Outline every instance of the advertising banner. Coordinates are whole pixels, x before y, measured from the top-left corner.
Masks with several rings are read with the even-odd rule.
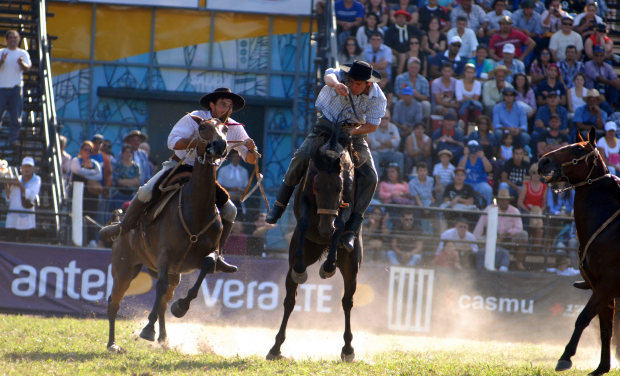
[[[383,333],[419,333],[425,335],[480,335],[482,329],[496,340],[504,339],[563,338],[572,330],[575,319],[591,295],[591,291],[580,291],[572,287],[573,278],[546,273],[508,273],[465,270],[427,269],[370,264],[362,266],[358,276],[352,316],[352,326]],[[81,317],[106,317],[107,299],[113,285],[109,251],[96,251],[77,248],[0,243],[0,312],[12,313],[66,315]],[[238,273],[209,274],[203,283],[198,298],[193,301],[186,319],[230,325],[278,327],[282,316],[288,261],[278,259],[231,257],[226,260],[240,267]],[[341,301],[344,291],[344,284],[340,273],[325,281],[318,276],[318,264],[308,267],[309,280],[299,287],[291,324],[309,328],[342,327],[344,322]],[[133,282],[121,304],[120,316],[145,318],[153,305],[155,281],[144,269]],[[195,281],[198,273],[184,275],[174,295],[173,302],[184,296]]]
[[[151,6],[181,7],[184,8],[199,8],[199,0],[80,0],[80,2],[85,3],[96,3],[118,5],[128,5]],[[56,1],[63,1],[61,0],[53,0]]]
[[[241,11],[255,13],[279,14],[298,15],[311,15],[312,0],[237,0],[233,1],[227,0],[207,0],[206,7],[211,10],[228,11]]]

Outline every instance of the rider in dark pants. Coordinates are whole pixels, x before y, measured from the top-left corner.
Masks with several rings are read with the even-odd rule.
[[[373,197],[378,180],[372,157],[365,139],[367,134],[375,131],[385,113],[387,100],[377,83],[382,78],[368,63],[356,61],[352,64],[343,64],[340,69],[327,69],[324,80],[325,84],[316,101],[316,106],[322,113],[314,127],[301,146],[294,154],[279,191],[276,202],[266,218],[267,223],[275,224],[284,212],[296,185],[300,182],[308,167],[312,143],[322,130],[332,129],[335,122],[360,126],[352,130],[353,146],[358,155],[361,166],[357,167],[355,172],[356,190],[354,211],[347,224],[341,240],[343,244],[349,251],[353,250],[355,238],[358,234],[362,224],[363,216]]]

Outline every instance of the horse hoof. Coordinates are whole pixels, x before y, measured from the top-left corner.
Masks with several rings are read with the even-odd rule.
[[[342,361],[349,363],[354,362],[355,360],[355,354],[353,351],[352,353],[348,355],[344,354],[344,352],[341,352],[341,357]]]
[[[302,284],[306,282],[308,278],[308,274],[306,269],[303,273],[298,273],[293,270],[291,272],[291,276],[294,282],[298,284]]]
[[[569,370],[572,366],[572,362],[568,360],[559,360],[556,366],[555,371],[558,372]]]
[[[180,318],[184,317],[184,316],[188,311],[188,309],[184,309],[179,306],[179,301],[177,300],[171,307],[171,312],[175,317]]]
[[[155,334],[156,334],[154,330],[150,330],[150,329],[145,328],[141,331],[140,336],[140,338],[144,339],[151,342],[154,342],[155,338]]]
[[[588,376],[600,376],[609,372],[609,370],[605,371],[606,370],[598,370],[598,369],[594,371],[593,372],[588,374]]]
[[[107,348],[108,352],[115,354],[123,354],[127,351],[114,343],[112,345]]]
[[[281,354],[275,355],[274,355],[270,352],[269,352],[266,357],[266,360],[272,361],[277,360],[285,360],[288,359]]]
[[[336,271],[335,269],[331,272],[326,272],[324,268],[324,264],[325,263],[321,264],[319,272],[319,277],[320,275],[321,279],[325,279],[330,278],[335,275]]]

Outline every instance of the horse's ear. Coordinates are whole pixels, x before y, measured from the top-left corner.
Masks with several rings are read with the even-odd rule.
[[[577,138],[576,139],[577,143],[582,142],[584,141],[582,136],[580,132],[578,130],[577,134]]]
[[[592,144],[596,147],[596,130],[594,126],[592,126],[589,132],[588,137],[588,142]]]
[[[203,119],[200,117],[195,115],[189,114],[192,119],[199,125],[203,122]]]

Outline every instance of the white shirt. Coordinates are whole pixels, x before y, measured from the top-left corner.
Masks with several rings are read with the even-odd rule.
[[[455,89],[455,93],[457,101],[463,100],[463,98],[468,99],[473,99],[474,95],[481,95],[481,91],[482,87],[481,83],[479,81],[475,80],[471,91],[466,91],[464,85],[463,80],[458,80]]]
[[[457,241],[461,240],[468,241],[476,241],[476,238],[471,232],[467,231],[465,235],[464,239],[460,239],[457,228],[452,228],[445,231],[441,236],[442,243],[441,241],[439,245],[436,254],[440,253],[444,246],[444,240]],[[478,252],[478,245],[471,243],[461,243],[470,245],[474,253]],[[460,244],[455,242],[455,246],[459,246]]]
[[[30,211],[34,214],[18,213],[8,213],[6,220],[6,228],[14,228],[18,230],[26,230],[35,228],[36,226],[35,208],[26,209],[22,206],[21,197],[21,189],[16,185],[11,185],[9,201],[9,209]],[[25,198],[33,202],[34,202],[39,193],[41,186],[41,179],[35,173],[33,176],[25,185],[26,189],[24,194]],[[22,175],[18,178],[22,181]]]
[[[478,46],[478,41],[474,30],[466,27],[463,36],[459,36],[462,40],[461,47],[459,51],[459,55],[465,57],[472,57]],[[457,28],[453,28],[448,31],[447,36],[447,40],[450,41],[453,36],[458,36],[458,33]]]
[[[249,178],[248,173],[246,169],[240,165],[235,166],[231,163],[218,169],[218,176],[217,181],[224,187],[236,187],[244,189],[247,186]]]
[[[396,149],[400,144],[401,138],[397,127],[392,123],[388,123],[387,129],[383,130],[380,125],[375,132],[368,134],[368,140],[369,146],[372,151],[379,152],[396,151]],[[392,145],[392,149],[382,148],[384,149],[376,149],[380,146],[381,142],[388,141],[386,140],[391,140]]]
[[[198,124],[192,119],[190,115],[186,115],[177,122],[173,128],[168,138],[168,145],[169,149],[174,151],[177,156],[182,159],[185,155],[185,150],[174,150],[174,147],[179,140],[183,138],[191,138],[198,133]],[[243,141],[249,138],[243,125],[230,118],[226,124],[228,126],[227,141]],[[210,111],[202,110],[191,112],[191,114],[206,119],[212,118]],[[243,159],[245,161],[249,151],[246,146],[237,146],[235,148]],[[193,165],[195,160],[196,153],[194,151],[189,155],[185,161],[186,164]]]
[[[581,98],[577,97],[576,92],[576,87],[569,89],[570,92],[572,105],[573,109],[573,113],[578,108],[586,104],[584,100],[585,97],[587,93],[587,88],[583,87],[582,90],[582,96]]]
[[[586,16],[586,13],[582,13],[578,15],[577,15],[574,20],[574,25],[576,26],[580,26],[580,23],[582,19]],[[597,15],[595,15],[596,22],[599,23],[603,23],[603,19]]]
[[[31,61],[28,52],[19,48],[12,50],[5,48],[0,50],[0,58],[5,52],[9,52],[4,63],[0,68],[0,88],[12,88],[16,86],[23,86],[23,72],[17,61],[20,56],[22,56],[24,64],[31,66]]]
[[[565,53],[567,46],[572,45],[576,46],[576,51],[581,51],[584,49],[583,40],[581,36],[577,33],[572,30],[569,35],[565,35],[561,30],[552,35],[550,39],[549,45],[549,49],[556,51],[557,58],[560,60],[564,60],[566,58]]]

